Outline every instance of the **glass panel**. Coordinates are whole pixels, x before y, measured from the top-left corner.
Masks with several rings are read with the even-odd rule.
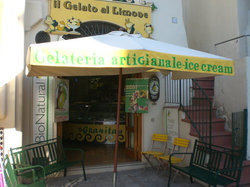
[[[130,132],[129,142],[130,142],[129,148],[134,149],[134,132]]]
[[[69,121],[74,123],[95,124],[106,124],[115,125],[117,117],[117,100],[118,76],[99,76],[97,77],[67,77],[70,81],[70,90]],[[125,104],[121,102],[120,109],[120,124],[125,124]]]

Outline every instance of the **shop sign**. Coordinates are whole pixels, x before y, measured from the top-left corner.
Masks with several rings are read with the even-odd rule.
[[[50,15],[46,17],[45,23],[47,24],[49,28],[46,31],[52,34],[73,34],[80,35],[79,29],[82,23],[92,21],[103,21],[113,23],[122,27],[126,29],[130,34],[139,33],[145,37],[151,37],[153,30],[151,23],[151,17],[152,5],[142,5],[130,3],[125,3],[110,1],[84,0],[50,0]]]
[[[48,81],[46,77],[40,78],[34,77],[33,80],[33,142],[38,142],[46,140],[47,136],[48,120],[48,93],[47,95],[48,87]]]
[[[68,140],[75,141],[75,140],[80,142],[84,141],[89,142],[95,142],[109,144],[114,144],[116,140],[116,125],[102,125],[82,124],[65,124],[63,127],[63,138]],[[119,127],[118,142],[125,142],[125,125],[120,124]]]
[[[40,48],[33,47],[30,53],[30,59],[31,65],[38,65],[42,67],[48,66],[48,70],[52,68],[49,66],[57,67],[62,67],[65,69],[66,67],[85,68],[144,68],[149,68],[167,70],[190,72],[203,73],[208,73],[222,75],[234,75],[234,65],[232,61],[228,60],[214,59],[212,62],[210,58],[196,57],[189,56],[188,58],[184,55],[179,55],[167,54],[153,51],[141,50],[123,50],[109,51],[103,50],[102,53],[99,49],[95,51],[91,49],[86,49],[74,48],[74,50],[59,48],[61,49],[46,48],[46,47],[38,49]]]
[[[55,122],[59,122],[68,121],[69,117],[69,80],[64,79],[60,79],[56,78],[55,81],[56,85],[55,102]]]
[[[160,84],[159,80],[157,76],[152,76],[149,80],[149,99],[154,102],[155,102],[159,99],[160,91]]]
[[[125,95],[125,112],[134,113],[148,113],[148,78],[128,78],[127,80],[126,78]]]

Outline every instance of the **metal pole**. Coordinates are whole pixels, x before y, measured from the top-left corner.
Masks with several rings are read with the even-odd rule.
[[[120,108],[121,96],[121,92],[122,76],[122,68],[120,68],[119,76],[118,93],[117,111],[117,117],[116,134],[116,140],[115,147],[114,160],[114,164],[113,181],[113,187],[116,187],[117,177],[117,160],[118,144],[118,139],[119,129],[120,113]]]

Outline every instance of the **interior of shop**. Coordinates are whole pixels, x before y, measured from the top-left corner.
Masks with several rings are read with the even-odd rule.
[[[69,80],[69,121],[63,122],[62,127],[62,131],[63,143],[65,147],[72,147],[83,148],[85,155],[85,165],[88,166],[103,165],[112,164],[114,160],[116,125],[117,104],[118,96],[118,76],[101,76],[95,77],[63,77]],[[121,163],[134,161],[126,154],[125,141],[125,125],[126,121],[125,108],[125,95],[124,91],[125,81],[125,75],[122,81],[122,87],[120,111],[120,121],[119,136],[118,140],[119,144],[118,149],[118,164]],[[79,155],[67,153],[71,159],[77,159]]]

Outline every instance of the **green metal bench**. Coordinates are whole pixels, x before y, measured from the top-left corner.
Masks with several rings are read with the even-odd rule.
[[[8,155],[6,155],[4,161],[4,174],[6,183],[8,187],[44,187],[46,186],[45,179],[45,174],[42,166],[35,166],[25,167],[14,170],[10,162]],[[29,184],[21,184],[18,182],[18,178],[15,171],[29,173],[32,177],[32,182]],[[38,179],[36,173],[37,168],[39,171],[41,176]]]
[[[210,145],[196,140],[194,146],[192,153],[174,153],[170,155],[170,170],[168,182],[168,187],[170,186],[171,174],[173,169],[184,173],[190,176],[191,184],[193,181],[193,177],[206,183],[210,185],[216,186],[219,185],[226,186],[230,184],[234,183],[239,187],[239,183],[242,169],[242,155],[240,152],[234,151],[231,149],[226,148],[214,145]],[[177,154],[191,154],[190,164],[186,167],[182,167],[171,163],[171,157]]]
[[[64,148],[62,145],[62,141],[60,137],[56,138],[54,138],[49,140],[23,146],[22,147],[12,148],[10,150],[12,157],[13,161],[13,165],[15,168],[20,168],[24,167],[37,165],[42,166],[45,172],[45,176],[47,176],[53,173],[58,172],[62,170],[64,170],[64,176],[66,176],[67,170],[67,168],[72,166],[75,165],[80,164],[82,165],[84,180],[86,180],[86,177],[84,165],[84,153],[82,149],[70,148]],[[73,161],[67,160],[65,152],[67,150],[73,152],[73,151],[82,153],[81,154],[81,158],[79,160]],[[18,172],[18,176],[19,175],[25,176],[25,174],[21,172]]]

